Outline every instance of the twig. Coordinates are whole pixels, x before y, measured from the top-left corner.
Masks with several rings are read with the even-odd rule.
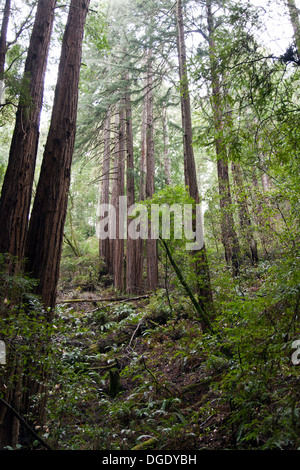
[[[131,344],[135,335],[139,328],[141,324],[141,321],[140,321],[137,326],[132,335],[129,343],[129,347],[131,348]]]
[[[26,428],[47,450],[54,450],[37,434],[17,411],[10,405],[4,400],[0,397],[1,404],[2,402],[17,418]]]

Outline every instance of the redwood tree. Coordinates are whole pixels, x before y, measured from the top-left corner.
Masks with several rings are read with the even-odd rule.
[[[179,69],[181,100],[182,125],[183,131],[184,168],[185,182],[189,189],[189,194],[194,200],[196,204],[199,204],[199,195],[192,139],[192,131],[191,110],[187,69],[187,64],[185,40],[182,7],[181,0],[178,0],[176,9],[177,27],[178,38],[177,38]],[[199,301],[204,311],[208,312],[213,310],[212,296],[208,263],[205,243],[202,248],[196,252],[192,253],[196,261],[195,269],[198,276],[198,281]]]
[[[104,128],[103,132],[104,136],[104,146],[103,157],[101,189],[100,202],[102,204],[109,204],[109,190],[110,174],[111,152],[110,145],[111,147],[111,114],[110,110],[109,110],[105,119],[104,120]],[[109,270],[110,260],[110,242],[109,238],[103,239],[100,238],[99,243],[99,256],[104,260],[107,270]]]
[[[135,240],[130,237],[127,238],[126,263],[126,293],[136,293],[140,292],[142,285],[142,267],[141,258],[142,254],[140,249],[141,247],[140,239]],[[132,119],[131,98],[128,84],[125,97],[126,107],[126,142],[127,164],[127,205],[128,209],[135,204],[135,189],[134,166],[133,134],[132,125]],[[128,226],[131,220],[128,217]]]
[[[122,208],[120,204],[120,197],[124,196],[125,180],[125,111],[123,99],[119,106],[119,124],[117,130],[116,128],[118,142],[116,159],[117,157],[117,163],[116,167],[117,171],[115,183],[116,192],[113,205],[114,205],[116,212],[116,239],[112,241],[114,246],[113,259],[114,287],[119,290],[124,290],[124,228],[122,217]]]
[[[39,136],[39,127],[44,89],[44,82],[49,48],[54,16],[54,8],[57,0],[39,0],[25,65],[24,82],[17,111],[14,131],[11,144],[8,164],[2,188],[0,203],[0,252],[9,253],[22,261],[24,255],[25,245],[35,168]]]
[[[78,90],[82,51],[82,45],[85,23],[89,5],[89,0],[71,0],[68,18],[64,33],[56,88],[50,126],[44,152],[40,175],[30,221],[26,254],[28,260],[27,271],[40,282],[36,290],[45,306],[53,308],[55,304],[65,221],[71,172],[71,166],[75,141],[78,98]]]
[[[154,179],[155,171],[154,148],[153,123],[153,81],[152,58],[152,54],[150,49],[148,56],[148,71],[147,69],[148,79],[146,93],[146,100],[147,104],[146,109],[146,171],[147,174],[146,179],[146,197],[151,198],[154,193]],[[157,248],[157,244],[156,240],[151,238],[151,223],[150,221],[148,236],[146,244],[147,248],[147,286],[149,290],[153,290],[157,288],[158,282],[158,271]]]

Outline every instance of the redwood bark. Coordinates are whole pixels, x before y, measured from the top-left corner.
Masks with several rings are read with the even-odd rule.
[[[10,150],[8,165],[3,184],[0,202],[0,252],[9,253],[23,260],[26,234],[39,134],[39,125],[43,94],[46,66],[54,14],[53,10],[57,0],[40,0],[38,4],[25,66],[25,75],[29,80],[29,94],[31,101],[30,106],[23,107],[23,103],[27,99],[26,90],[22,91],[16,116],[15,127]],[[9,366],[5,374],[1,377],[0,384],[2,388],[6,384],[14,384],[6,389],[5,399],[18,413],[22,404],[23,397],[22,370],[18,356],[11,353]],[[18,419],[14,416],[1,403],[0,410],[0,449],[7,445],[15,447],[18,442],[20,427]],[[6,42],[6,33],[9,14],[9,2],[6,2],[1,34],[1,61],[4,68]],[[10,266],[15,270],[20,264]]]
[[[44,88],[44,80],[54,16],[54,8],[57,0],[39,0],[26,61],[24,77],[29,81],[29,90],[23,89],[20,98],[11,145],[8,164],[2,188],[0,203],[0,251],[15,256],[21,261],[24,256],[25,244],[35,167],[39,136],[40,113],[41,113]],[[22,105],[30,99],[30,103],[26,106]]]
[[[43,304],[51,309],[55,306],[57,284],[59,276],[60,262],[71,172],[71,166],[75,141],[78,100],[78,88],[81,62],[84,28],[90,0],[72,0],[68,14],[68,18],[63,38],[61,54],[50,127],[44,152],[41,170],[37,188],[30,222],[26,255],[28,261],[26,271],[39,281],[36,291],[41,297]]]

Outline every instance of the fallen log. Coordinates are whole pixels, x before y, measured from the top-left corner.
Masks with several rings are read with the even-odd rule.
[[[102,302],[129,302],[150,297],[149,293],[148,295],[144,295],[136,297],[124,297],[116,298],[114,297],[110,298],[80,299],[70,299],[62,300],[57,302],[57,305],[61,304],[70,303],[81,303]]]

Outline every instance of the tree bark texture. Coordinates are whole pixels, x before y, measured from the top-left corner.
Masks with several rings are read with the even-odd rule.
[[[51,308],[55,306],[57,284],[59,276],[60,261],[71,173],[71,166],[75,141],[78,98],[78,88],[81,62],[84,28],[90,0],[72,0],[64,33],[56,88],[50,126],[46,144],[30,222],[26,254],[28,259],[27,270],[31,275],[39,281],[36,293],[40,295],[44,305]]]
[[[44,81],[53,22],[56,0],[39,0],[25,65],[24,80],[24,85],[19,102],[11,145],[8,164],[3,184],[0,202],[0,252],[5,252],[17,257],[21,261],[24,256],[25,245],[35,168],[39,136],[40,113],[41,113],[44,88]],[[30,85],[24,86],[28,79]],[[29,104],[24,105],[25,101]]]

